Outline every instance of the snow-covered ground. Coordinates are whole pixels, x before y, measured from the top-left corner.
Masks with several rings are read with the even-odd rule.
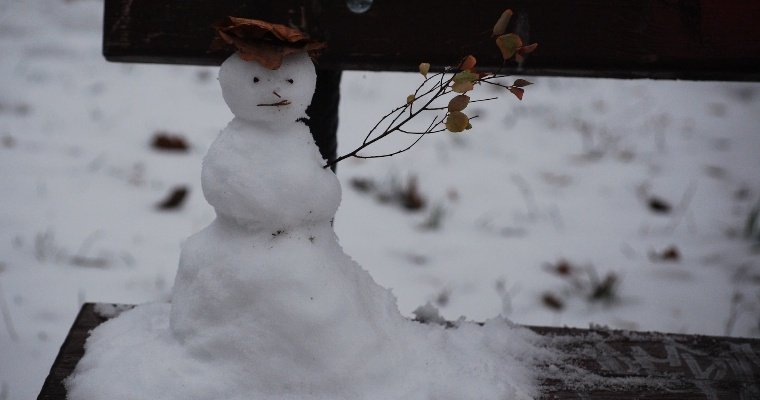
[[[496,101],[479,104],[473,131],[427,138],[411,151],[389,159],[343,162],[338,167],[344,198],[335,223],[343,248],[383,285],[392,288],[405,315],[430,300],[438,305],[445,317],[481,320],[501,313],[522,324],[587,326],[591,323],[619,328],[719,335],[760,336],[760,256],[757,245],[742,236],[751,211],[760,201],[760,84],[533,78],[522,103],[505,93]],[[0,349],[0,399],[27,399],[36,395],[82,301],[134,303],[166,298],[171,288],[182,240],[208,223],[214,215],[200,193],[200,164],[206,148],[231,117],[221,98],[215,68],[109,64],[100,55],[102,4],[98,0],[0,2]],[[403,101],[421,79],[417,74],[345,73],[339,137],[342,153],[355,146],[379,117]],[[192,146],[188,153],[154,151],[149,144],[158,130],[182,135]],[[155,207],[178,184],[191,188],[188,200],[179,210],[161,211]],[[426,206],[416,211],[406,210],[393,198],[414,182]],[[497,94],[484,87],[483,96]]]

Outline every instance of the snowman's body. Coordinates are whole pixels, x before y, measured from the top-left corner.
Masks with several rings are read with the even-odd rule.
[[[282,349],[282,357],[270,361],[255,374],[269,382],[277,382],[278,371],[311,370],[315,379],[309,385],[332,380],[358,370],[372,352],[381,351],[390,339],[386,329],[390,318],[399,318],[392,295],[372,282],[371,277],[344,254],[338,245],[331,224],[340,201],[340,186],[333,172],[322,167],[324,162],[306,126],[296,120],[303,116],[314,90],[315,72],[310,59],[303,53],[290,57],[279,70],[269,71],[257,64],[232,57],[223,64],[219,77],[224,97],[235,117],[211,146],[203,164],[202,183],[205,197],[216,210],[217,218],[211,225],[192,237],[184,244],[174,288],[171,327],[176,337],[194,354],[239,361],[243,366],[278,347]],[[358,293],[358,288],[372,287],[375,293]],[[351,338],[335,335],[336,330],[351,333]]]
[[[531,373],[520,365],[527,362],[524,353],[533,345],[500,317],[482,326],[463,322],[457,330],[420,324],[401,317],[392,294],[373,281],[369,274],[343,252],[330,225],[340,201],[340,186],[333,172],[322,167],[323,162],[307,128],[297,120],[303,117],[315,87],[315,71],[308,57],[304,53],[288,56],[280,69],[272,71],[233,56],[223,64],[219,75],[224,97],[235,117],[211,146],[203,164],[202,181],[204,195],[217,212],[216,220],[184,243],[171,304],[144,304],[98,327],[88,340],[85,354],[67,385],[70,400],[121,399],[218,400],[447,399],[490,399],[519,398],[534,391]]]

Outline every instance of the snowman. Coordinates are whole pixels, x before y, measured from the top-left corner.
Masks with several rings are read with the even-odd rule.
[[[210,147],[202,168],[203,193],[216,212],[216,221],[184,243],[172,298],[171,328],[177,339],[192,353],[229,360],[237,359],[242,366],[274,348],[282,349],[283,353],[255,374],[273,383],[282,371],[313,370],[315,381],[299,383],[308,386],[334,381],[359,367],[369,355],[385,347],[392,336],[386,328],[399,318],[392,295],[374,283],[369,274],[344,255],[338,244],[331,223],[340,201],[340,185],[331,170],[323,168],[324,162],[307,127],[297,120],[303,118],[315,88],[316,70],[306,52],[286,56],[279,69],[273,70],[233,55],[222,64],[219,75],[223,97],[235,117]],[[346,332],[350,337],[340,336],[338,332]]]
[[[291,51],[272,63],[253,60],[244,52],[231,55],[221,66],[219,76],[223,97],[235,117],[212,144],[202,164],[203,195],[216,212],[216,220],[184,242],[171,302],[141,305],[99,326],[88,339],[85,355],[67,384],[70,399],[304,399],[486,399],[527,398],[535,393],[534,377],[529,367],[536,338],[516,328],[501,317],[480,325],[460,321],[457,330],[415,322],[401,316],[392,293],[375,283],[369,274],[342,251],[331,223],[340,202],[341,190],[335,175],[326,168],[310,133],[301,121],[315,88],[316,74],[307,51]]]

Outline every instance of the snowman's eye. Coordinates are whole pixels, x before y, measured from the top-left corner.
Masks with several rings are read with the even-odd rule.
[[[254,77],[253,80],[254,83],[257,83],[261,80],[257,77]]]
[[[295,83],[294,82],[294,80],[292,79],[287,79],[287,82],[291,84]]]

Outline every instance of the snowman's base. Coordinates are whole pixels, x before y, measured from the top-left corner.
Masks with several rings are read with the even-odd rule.
[[[553,345],[572,356],[572,364],[597,375],[587,379],[574,379],[570,382],[551,378],[561,376],[567,372],[549,370],[542,384],[542,398],[557,399],[603,398],[608,399],[667,399],[760,398],[760,339],[736,338],[605,330],[544,327],[528,327],[533,331],[552,340]],[[63,382],[73,371],[84,354],[84,345],[91,330],[117,315],[119,311],[133,306],[115,306],[104,304],[86,303],[82,307],[45,381],[38,399],[66,400],[66,390]]]

